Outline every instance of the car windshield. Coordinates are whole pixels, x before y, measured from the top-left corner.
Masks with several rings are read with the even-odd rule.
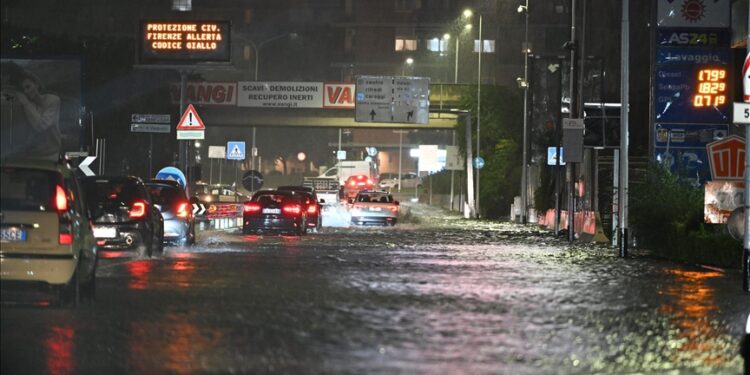
[[[357,198],[357,202],[368,203],[392,203],[393,199],[391,195],[377,194],[360,194]]]
[[[103,179],[101,180],[89,180],[84,184],[84,190],[87,202],[90,206],[102,203],[116,203],[120,205],[130,205],[136,199],[146,199],[143,193],[136,184],[125,181],[115,181]]]
[[[35,211],[47,211],[51,209],[56,183],[62,177],[56,172],[40,170],[19,168],[3,167],[0,182],[0,200],[2,210]]]
[[[301,197],[296,195],[287,194],[269,193],[256,193],[256,195],[252,197],[252,201],[255,201],[265,205],[272,204],[297,203],[301,203],[300,202]]]
[[[176,204],[180,200],[187,200],[182,190],[171,186],[159,184],[146,184],[147,188],[154,204],[161,205],[165,207],[170,207]]]

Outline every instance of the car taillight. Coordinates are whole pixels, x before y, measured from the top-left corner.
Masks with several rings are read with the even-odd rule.
[[[394,206],[390,208],[393,213],[398,213],[399,209],[399,207],[398,206]]]
[[[302,207],[298,204],[287,204],[282,207],[282,210],[284,214],[291,215],[299,215],[302,211]]]
[[[261,211],[261,206],[259,203],[255,202],[246,202],[244,203],[244,207],[243,209],[245,213],[254,214],[252,213],[257,213]]]
[[[73,235],[70,233],[59,233],[59,244],[62,245],[71,245],[73,242]]]
[[[368,179],[367,182],[368,185],[372,185],[373,184],[372,180]]]
[[[129,217],[135,219],[144,217],[146,213],[146,203],[142,201],[135,201],[132,205],[129,212]]]
[[[58,212],[63,212],[68,210],[68,204],[67,195],[64,188],[59,185],[56,186],[55,201],[55,206]]]
[[[183,218],[187,218],[190,216],[191,212],[189,203],[185,202],[179,202],[177,208],[177,216]]]
[[[356,181],[351,181],[350,184],[351,187],[356,186]]]
[[[315,214],[317,211],[317,205],[313,204],[312,203],[309,207],[308,205],[307,213],[311,214]]]
[[[72,226],[70,215],[67,211],[69,207],[68,199],[66,190],[60,185],[56,185],[54,201],[56,209],[58,213],[58,234],[58,241],[59,245],[70,245],[73,243]]]

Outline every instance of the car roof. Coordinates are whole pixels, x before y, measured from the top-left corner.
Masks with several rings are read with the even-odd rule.
[[[88,176],[83,178],[82,177],[82,181],[92,183],[100,182],[123,183],[132,183],[137,184],[142,182],[139,177],[131,176]]]
[[[310,193],[314,191],[314,188],[305,186],[304,186],[283,185],[285,186],[281,186],[277,187],[278,192],[279,191],[295,191],[310,192]]]
[[[0,163],[1,167],[10,167],[34,169],[62,172],[67,171],[72,172],[69,165],[64,162],[41,159],[3,159]]]
[[[181,186],[178,182],[174,180],[156,179],[150,179],[150,180],[143,182],[147,185],[157,185],[157,184],[173,186],[174,187],[181,188]]]

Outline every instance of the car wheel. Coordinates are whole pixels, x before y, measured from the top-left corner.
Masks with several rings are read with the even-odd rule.
[[[146,244],[142,243],[138,245],[137,250],[137,254],[138,258],[150,258],[151,256],[151,246],[146,246]]]
[[[77,267],[68,283],[60,287],[58,292],[59,300],[59,305],[62,307],[68,306],[74,308],[78,308],[80,304],[80,292],[81,290],[79,282],[79,271]]]

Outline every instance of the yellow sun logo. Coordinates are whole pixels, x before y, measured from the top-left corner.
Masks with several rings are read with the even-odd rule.
[[[682,14],[685,19],[690,22],[694,23],[701,20],[705,15],[705,6],[702,0],[684,0],[682,7]]]

